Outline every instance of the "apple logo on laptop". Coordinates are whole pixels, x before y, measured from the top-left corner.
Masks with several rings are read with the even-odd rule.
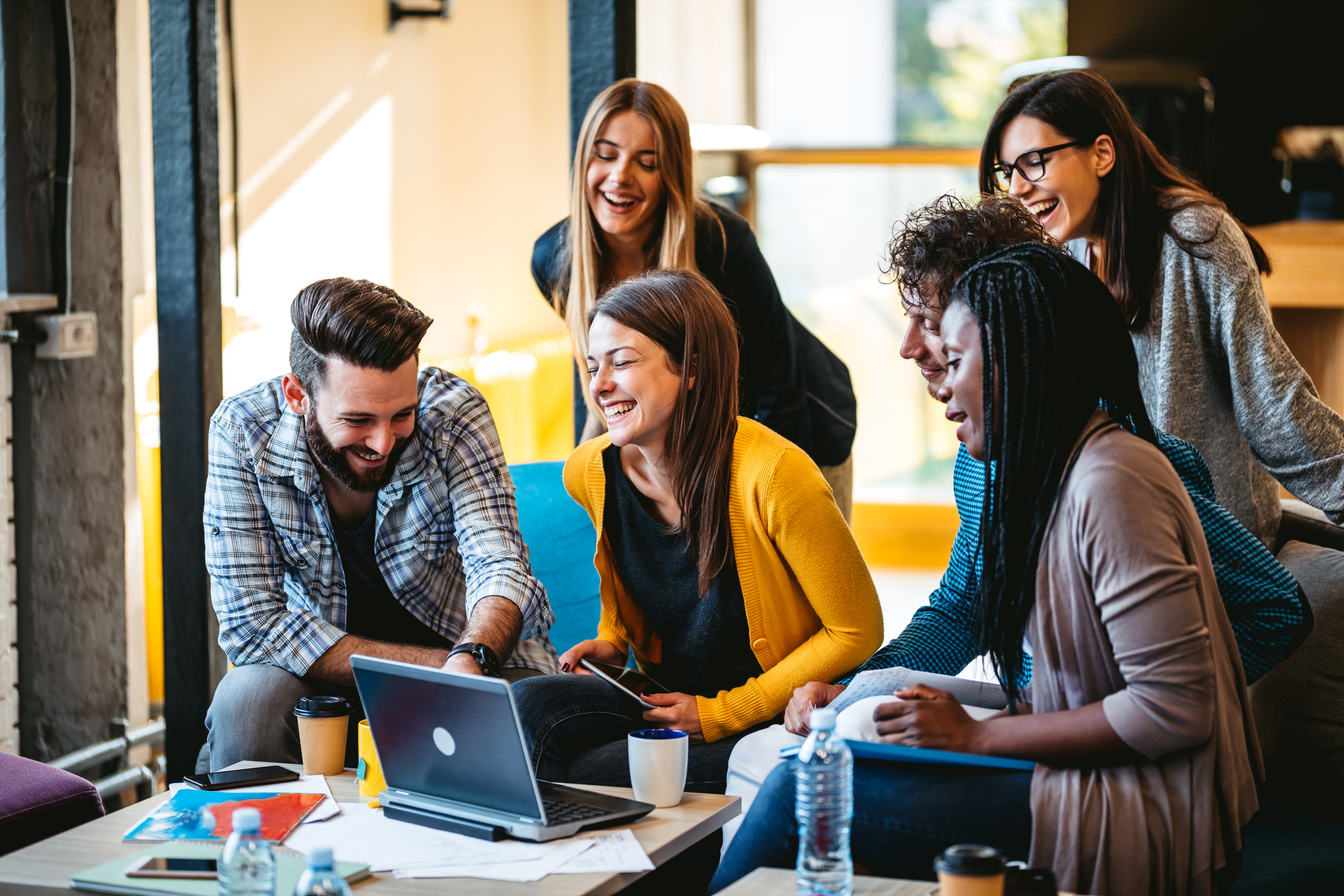
[[[446,756],[450,756],[454,754],[456,747],[455,741],[451,734],[443,727],[436,727],[433,732],[433,740],[437,749]]]

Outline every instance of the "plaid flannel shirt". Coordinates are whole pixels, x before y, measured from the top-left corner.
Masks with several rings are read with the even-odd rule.
[[[1211,474],[1195,447],[1171,435],[1159,434],[1158,444],[1185,485],[1203,527],[1218,585],[1237,643],[1248,683],[1254,682],[1286,659],[1304,640],[1309,630],[1303,595],[1296,580],[1269,550],[1216,501]],[[953,487],[960,523],[947,569],[928,604],[917,611],[909,625],[856,671],[899,666],[954,676],[976,657],[971,584],[980,574],[979,529],[984,489],[984,467],[961,446],[955,461]],[[1030,657],[1024,657],[1024,685],[1030,676]]]
[[[303,418],[287,409],[278,377],[225,400],[213,415],[209,433],[209,465],[204,514],[206,559],[221,645],[233,665],[270,664],[302,676],[346,631],[346,584],[322,484],[307,448]],[[414,617],[452,642],[457,640],[473,607],[482,597],[499,596],[514,602],[522,612],[522,640],[506,665],[557,671],[556,654],[546,634],[554,619],[544,587],[532,574],[526,548],[519,533],[513,488],[489,409],[476,388],[448,373],[432,367],[419,371],[416,433],[376,501],[375,560],[390,590]]]

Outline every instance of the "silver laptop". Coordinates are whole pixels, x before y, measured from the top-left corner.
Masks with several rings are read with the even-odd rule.
[[[509,683],[499,679],[458,674],[409,664],[355,655],[350,662],[388,787],[379,797],[385,816],[493,841],[507,836],[540,842],[572,835],[582,830],[639,818],[655,808],[650,804],[535,780]]]

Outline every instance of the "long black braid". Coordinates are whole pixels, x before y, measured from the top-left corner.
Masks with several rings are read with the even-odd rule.
[[[977,635],[980,650],[988,652],[1011,705],[1015,703],[1024,664],[1022,639],[1035,598],[1036,567],[1040,548],[1070,456],[1090,415],[1100,405],[1128,430],[1153,443],[1157,440],[1139,390],[1137,360],[1124,320],[1110,292],[1091,271],[1059,249],[1026,242],[995,253],[968,269],[953,290],[952,303],[964,302],[979,320],[982,349],[986,455],[984,500],[980,533],[983,570],[975,586]]]

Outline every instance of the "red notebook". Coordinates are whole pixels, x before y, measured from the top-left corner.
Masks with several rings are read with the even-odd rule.
[[[239,808],[255,808],[261,813],[263,837],[271,841],[280,842],[326,797],[322,794],[306,793],[266,793],[212,792],[185,788],[177,791],[153,812],[124,835],[125,840],[191,840],[224,841],[232,831],[232,814]]]

